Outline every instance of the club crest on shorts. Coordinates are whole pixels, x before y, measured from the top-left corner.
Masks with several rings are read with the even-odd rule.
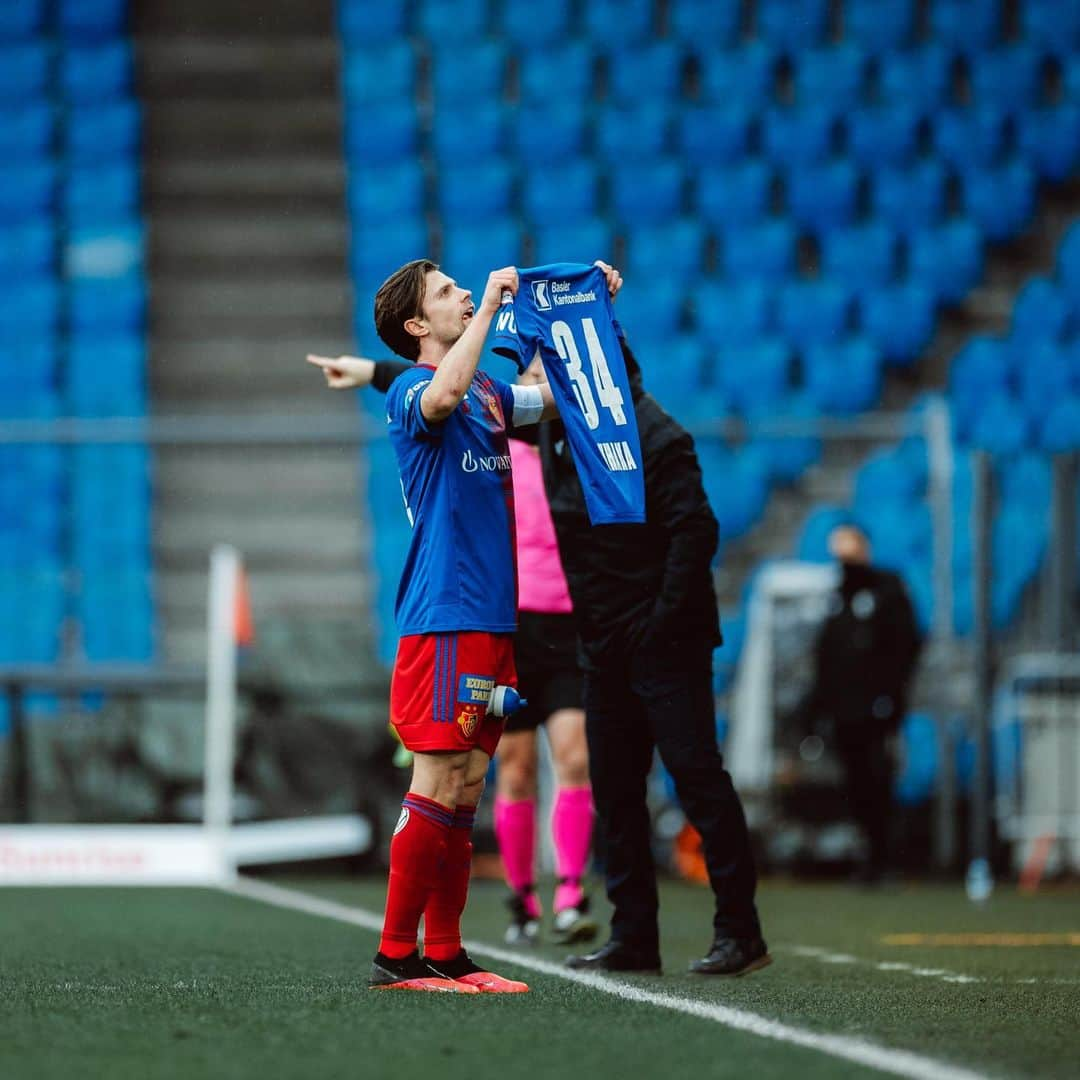
[[[460,707],[456,720],[465,738],[470,739],[474,736],[481,719],[487,711],[492,691],[495,685],[495,679],[491,677],[466,673],[459,676],[457,694],[457,702]]]
[[[403,806],[393,834],[396,835],[404,829],[408,823],[410,816],[408,808]]]
[[[465,709],[457,716],[457,722],[466,738],[472,739],[478,726],[481,714],[477,711],[470,709]]]

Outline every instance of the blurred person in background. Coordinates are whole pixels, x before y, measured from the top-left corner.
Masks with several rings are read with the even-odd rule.
[[[539,450],[518,438],[509,439],[514,491],[518,585],[518,630],[514,641],[519,693],[529,704],[507,718],[496,754],[495,832],[510,892],[511,921],[506,933],[507,944],[530,944],[538,940],[543,912],[535,881],[537,818],[538,726],[545,725],[555,773],[556,788],[551,823],[557,877],[553,908],[553,929],[561,945],[593,939],[597,931],[582,884],[591,846],[594,811],[589,781],[581,673],[576,650],[576,631],[571,602],[544,489]],[[321,367],[331,389],[372,387],[384,393],[411,365],[400,361],[347,357],[330,358],[310,356],[308,361]],[[525,386],[545,382],[542,364],[537,358],[517,380]]]
[[[906,712],[909,689],[921,646],[914,610],[902,579],[897,574],[871,565],[871,545],[865,532],[854,523],[844,523],[830,532],[828,549],[839,565],[839,581],[830,598],[828,614],[815,642],[813,684],[798,709],[798,719],[809,740],[822,739],[833,747],[841,763],[851,816],[864,834],[867,854],[855,874],[856,881],[869,884],[879,882],[890,869],[892,852],[890,843],[892,796],[896,773],[896,737]]]

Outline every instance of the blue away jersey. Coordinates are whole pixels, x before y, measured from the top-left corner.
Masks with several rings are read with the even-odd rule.
[[[591,265],[564,263],[519,270],[519,289],[516,297],[504,304],[497,315],[494,351],[526,367],[539,350],[566,432],[592,525],[645,522],[644,478],[634,406],[619,340],[620,334],[602,270]]]
[[[400,635],[471,630],[512,633],[516,628],[516,587],[513,493],[507,433],[513,413],[512,388],[478,370],[462,402],[446,420],[432,424],[424,418],[420,406],[422,391],[431,381],[433,368],[418,366],[394,379],[386,398],[389,435],[396,454],[405,506],[413,530],[396,601],[396,624]]]

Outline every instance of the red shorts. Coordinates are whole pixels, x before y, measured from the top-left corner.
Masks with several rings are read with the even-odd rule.
[[[497,685],[517,686],[517,676],[514,663],[513,635],[463,631],[443,634],[412,635],[401,637],[393,671],[390,695],[390,719],[405,747],[415,752],[466,751],[475,748],[493,756],[503,730],[504,719],[486,715],[491,689]]]

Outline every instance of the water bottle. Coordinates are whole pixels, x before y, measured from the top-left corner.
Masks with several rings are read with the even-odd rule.
[[[973,860],[969,865],[966,877],[966,890],[969,900],[976,902],[985,902],[993,892],[993,881],[988,860],[981,858]]]
[[[487,711],[489,715],[500,717],[509,717],[527,705],[527,701],[518,694],[517,690],[512,687],[504,685],[497,685],[492,689]]]

